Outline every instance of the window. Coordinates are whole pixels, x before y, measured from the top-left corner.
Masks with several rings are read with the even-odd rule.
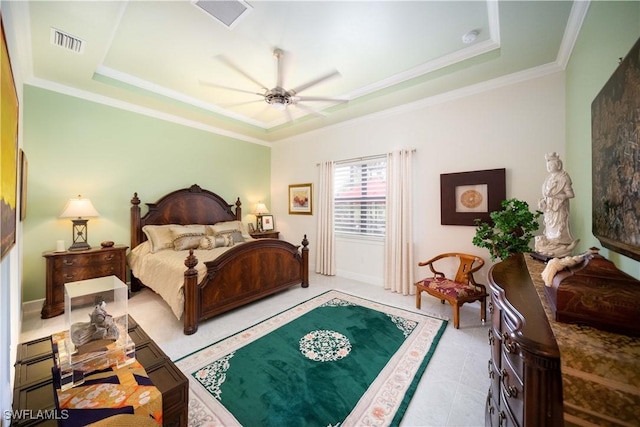
[[[386,182],[387,176],[386,157],[377,157],[364,160],[340,164],[336,164],[334,170],[334,231],[338,235],[385,237],[386,207]]]

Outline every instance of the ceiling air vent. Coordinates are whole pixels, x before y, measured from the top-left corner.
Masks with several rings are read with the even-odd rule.
[[[192,0],[192,3],[204,12],[229,28],[233,28],[239,21],[241,17],[244,16],[253,9],[249,4],[242,0]]]
[[[78,38],[69,34],[54,28],[51,28],[50,36],[50,40],[51,44],[58,46],[65,49],[79,54],[83,53],[84,49],[85,42]]]

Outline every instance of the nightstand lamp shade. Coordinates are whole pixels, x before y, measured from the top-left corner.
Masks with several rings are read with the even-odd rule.
[[[265,204],[261,202],[260,202],[258,203],[257,203],[253,212],[256,217],[256,227],[258,231],[262,232],[263,230],[262,215],[267,214],[269,213],[268,209],[267,209]]]
[[[60,218],[72,218],[73,228],[72,233],[73,244],[69,247],[69,251],[86,250],[91,248],[87,241],[88,230],[87,223],[89,217],[96,217],[100,216],[89,199],[83,198],[79,195],[78,198],[71,198],[67,203],[60,216]]]

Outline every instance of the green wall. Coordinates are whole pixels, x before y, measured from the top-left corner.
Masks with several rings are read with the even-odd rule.
[[[143,203],[154,202],[167,192],[195,184],[215,192],[232,204],[239,197],[243,204],[244,223],[255,220],[250,213],[254,204],[261,200],[270,204],[270,147],[246,142],[46,90],[24,85],[24,150],[28,160],[27,215],[23,225],[23,302],[45,297],[45,261],[41,253],[54,249],[56,241],[64,239],[67,248],[72,242],[71,220],[58,218],[67,200],[80,194],[92,201],[101,217],[88,220],[88,243],[96,247],[105,239],[129,245],[130,201],[135,191]]]
[[[618,268],[636,277],[640,277],[640,263],[611,251],[606,250],[592,234],[591,207],[591,103],[618,66],[619,59],[627,54],[640,35],[640,2],[634,1],[613,2],[609,1],[592,1],[575,46],[566,71],[567,128],[566,167],[573,179],[576,196],[572,201],[572,233],[581,239],[580,252],[596,245],[603,249],[601,253],[615,263]]]

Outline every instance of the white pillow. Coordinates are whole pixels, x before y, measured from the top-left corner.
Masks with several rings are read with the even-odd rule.
[[[174,250],[181,251],[179,250],[197,249],[200,243],[200,241],[205,235],[205,225],[189,225],[187,226],[174,226],[169,228],[172,236],[172,242]]]
[[[174,224],[170,224],[168,225],[145,225],[142,229],[146,236],[151,243],[151,253],[156,253],[159,251],[166,249],[173,248],[173,237],[169,228],[177,226]]]

